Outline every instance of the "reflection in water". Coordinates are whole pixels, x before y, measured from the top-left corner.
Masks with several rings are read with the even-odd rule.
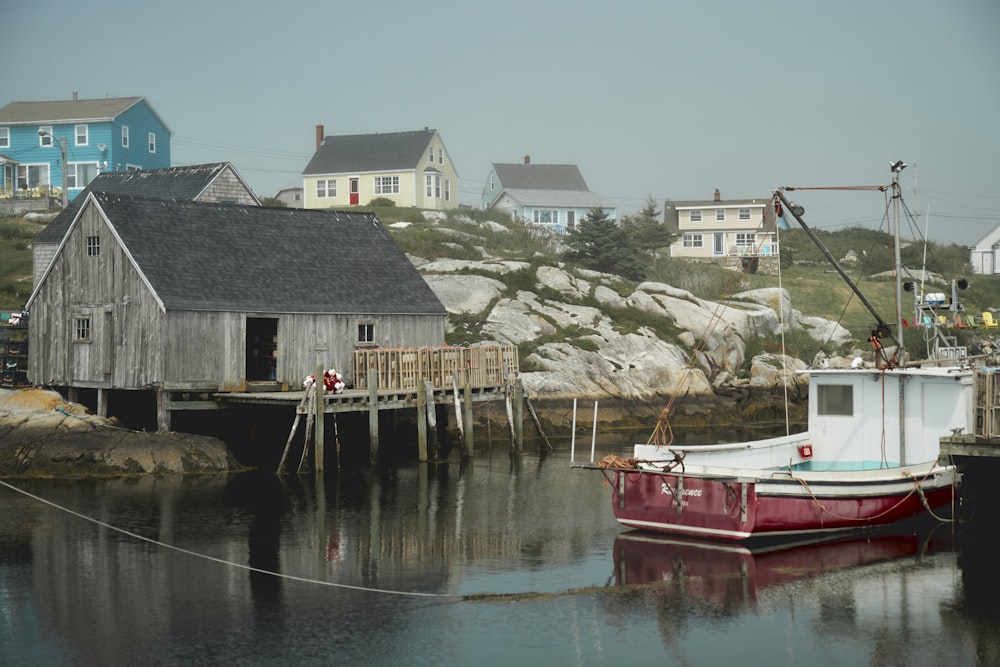
[[[622,532],[613,519],[602,477],[569,469],[567,457],[519,457],[512,462],[505,452],[465,464],[342,471],[322,479],[258,474],[85,481],[19,481],[26,490],[102,522],[176,547],[167,550],[0,488],[0,639],[6,664],[218,664],[220,657],[237,664],[566,664],[713,664],[751,646],[766,663],[825,665],[870,662],[876,651],[897,664],[921,664],[916,644],[894,645],[900,636],[922,634],[935,649],[927,654],[948,664],[962,663],[971,644],[979,656],[998,656],[997,615],[979,607],[972,590],[997,590],[992,569],[958,569],[950,531],[884,534],[826,542],[747,549]]]

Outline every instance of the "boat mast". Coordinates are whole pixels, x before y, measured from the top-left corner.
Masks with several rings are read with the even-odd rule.
[[[902,270],[900,248],[899,203],[901,199],[901,192],[899,182],[899,173],[908,166],[900,160],[890,164],[892,175],[892,195],[894,219],[894,250],[896,293],[896,315],[898,351],[898,358],[901,360],[905,359],[905,352],[903,348],[902,284]]]

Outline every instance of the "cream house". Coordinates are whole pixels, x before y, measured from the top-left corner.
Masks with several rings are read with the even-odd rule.
[[[366,205],[374,198],[388,198],[398,206],[440,210],[458,207],[458,173],[437,130],[426,128],[416,131],[335,136],[324,136],[324,126],[316,125],[316,151],[303,173],[303,207],[307,209],[345,208]]]
[[[664,222],[675,236],[675,241],[670,248],[670,257],[706,260],[724,260],[731,258],[777,257],[778,250],[775,233],[773,215],[764,218],[771,198],[723,200],[720,191],[716,189],[712,200],[667,201],[664,207]]]

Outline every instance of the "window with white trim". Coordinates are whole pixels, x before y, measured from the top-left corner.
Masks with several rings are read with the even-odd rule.
[[[49,164],[45,163],[43,164],[21,164],[17,165],[17,189],[22,190],[32,189],[50,183],[49,176]]]
[[[7,127],[0,127],[0,148],[10,148],[10,129]]]
[[[148,135],[148,147],[149,153],[156,153],[156,137],[155,133],[151,132]]]
[[[428,198],[441,198],[441,174],[425,174],[425,196]]]
[[[698,209],[689,211],[689,222],[702,222],[702,211]]]
[[[438,153],[438,161],[439,165],[443,165],[443,149],[439,148]]]
[[[370,322],[359,322],[358,329],[358,343],[370,344],[374,342],[374,324]]]
[[[533,212],[533,221],[537,224],[551,224],[553,225],[558,224],[559,217],[558,216],[558,210],[536,209]]]
[[[736,247],[752,247],[755,242],[755,233],[736,233]]]
[[[126,124],[121,127],[121,145],[124,149],[129,147],[129,128]]]
[[[336,197],[336,179],[321,179],[317,181],[317,187],[316,194],[317,198],[332,198]]]
[[[716,209],[716,221],[725,221],[726,217],[726,213],[725,209]]]
[[[751,221],[751,213],[750,208],[740,208],[738,213],[738,217],[739,221]]]
[[[86,187],[98,174],[99,166],[97,162],[87,162],[85,163],[68,163],[66,172],[67,180],[66,188],[74,189],[78,189]]]
[[[374,179],[374,192],[376,195],[395,194],[399,194],[399,176],[383,176],[385,177],[376,176]]]
[[[682,238],[682,247],[687,248],[699,248],[703,247],[703,235],[699,233],[695,234],[691,233],[685,233]]]
[[[39,146],[44,147],[49,147],[53,145],[52,126],[40,126],[38,131],[39,133]]]
[[[75,137],[75,146],[87,146],[89,139],[89,127],[85,124],[77,124],[74,131]]]
[[[435,159],[434,152],[434,147],[432,146],[430,147],[429,148],[429,162],[433,164]]]
[[[445,179],[445,201],[451,201],[451,192],[450,179]]]

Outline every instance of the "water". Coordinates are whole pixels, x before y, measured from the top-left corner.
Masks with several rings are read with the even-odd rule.
[[[612,519],[609,493],[599,472],[571,469],[567,454],[525,454],[513,464],[504,450],[481,451],[470,465],[417,466],[281,480],[270,474],[125,480],[10,481],[46,503],[0,486],[0,663],[22,665],[591,665],[983,665],[1000,665],[1000,616],[996,609],[999,576],[992,569],[995,548],[947,525],[931,532],[918,526],[900,534],[750,553],[705,543],[653,539],[623,530]]]

